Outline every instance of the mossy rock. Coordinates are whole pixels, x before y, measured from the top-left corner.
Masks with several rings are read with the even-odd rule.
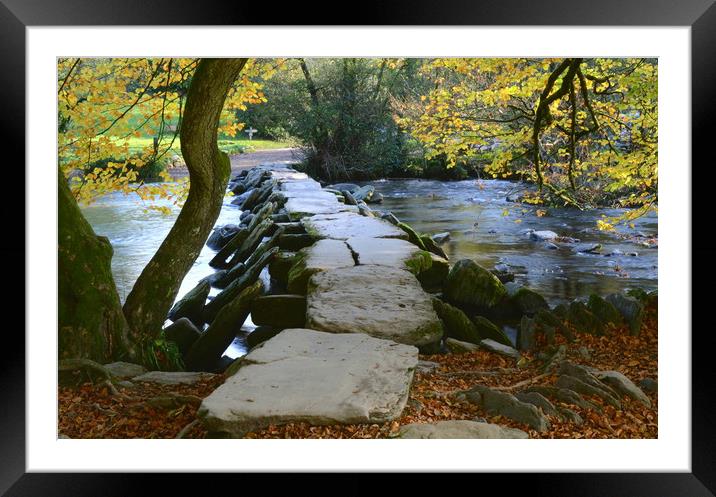
[[[578,332],[600,335],[604,333],[604,326],[601,320],[593,313],[589,309],[583,302],[577,301],[573,301],[569,306],[567,314],[567,320],[575,327]]]
[[[319,269],[312,268],[308,268],[306,262],[308,256],[305,251],[299,251],[293,259],[293,265],[289,270],[287,276],[287,288],[289,292],[295,294],[306,295],[307,291],[307,284],[311,276],[316,273]]]
[[[432,261],[430,268],[422,272],[418,275],[418,279],[425,290],[429,292],[439,292],[442,288],[446,279],[450,269],[448,261],[434,254],[430,253]]]
[[[520,287],[510,298],[510,300],[514,305],[523,315],[534,316],[540,309],[549,309],[549,306],[543,296],[536,292],[526,287]]]
[[[606,301],[610,303],[618,310],[629,326],[631,335],[635,337],[639,335],[643,319],[644,307],[641,302],[634,298],[619,294],[611,294],[606,297]]]
[[[297,254],[295,252],[287,251],[279,251],[270,263],[269,266],[269,272],[271,277],[284,285],[288,285],[288,273],[295,263]]]
[[[447,301],[462,308],[483,310],[493,308],[506,296],[507,292],[504,286],[495,275],[475,262],[469,259],[462,259],[453,266],[446,279],[444,287],[444,294]]]
[[[447,255],[443,249],[429,236],[429,235],[425,234],[420,236],[420,238],[423,244],[428,251],[436,255],[445,259],[449,259]]]
[[[411,227],[405,223],[400,222],[396,225],[408,234],[408,238],[410,242],[417,246],[422,250],[427,250],[427,249],[418,233]]]
[[[504,331],[487,318],[478,315],[473,317],[472,320],[479,334],[482,339],[491,339],[501,344],[513,347],[515,346]]]
[[[619,311],[616,307],[599,296],[595,294],[589,296],[588,306],[592,313],[605,323],[611,323],[617,325],[624,323],[622,317]]]
[[[483,337],[480,334],[476,326],[463,311],[434,297],[433,304],[436,313],[442,322],[446,335],[461,341],[479,344]]]

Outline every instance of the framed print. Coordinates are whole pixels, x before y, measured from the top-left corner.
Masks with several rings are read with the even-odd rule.
[[[5,201],[9,233],[25,233],[23,244],[9,241],[5,257],[25,261],[25,340],[8,332],[1,378],[6,407],[0,413],[0,489],[10,495],[141,495],[151,472],[169,492],[187,485],[262,481],[252,472],[328,472],[358,495],[382,481],[372,472],[457,472],[502,483],[551,495],[712,495],[716,492],[709,328],[692,319],[707,308],[710,292],[693,286],[692,269],[709,282],[713,246],[706,236],[710,209],[693,201],[708,198],[709,179],[690,164],[711,163],[706,153],[714,102],[716,7],[706,0],[671,6],[655,2],[503,2],[498,5],[404,4],[358,9],[350,25],[294,26],[300,9],[277,7],[265,27],[258,11],[220,3],[160,2],[138,8],[129,2],[0,0],[5,69],[1,73],[5,148],[21,158],[8,163],[8,181],[18,180],[10,165],[25,163],[23,201]],[[440,482],[414,473],[422,490]]]

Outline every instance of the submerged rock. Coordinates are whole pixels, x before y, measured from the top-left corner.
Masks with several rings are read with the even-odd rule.
[[[335,335],[307,329],[287,329],[253,350],[243,359],[237,372],[203,401],[197,413],[211,436],[226,437],[243,437],[247,432],[261,429],[271,424],[305,422],[315,425],[342,423],[382,423],[399,417],[405,406],[418,356],[417,348],[359,334],[345,334]]]
[[[441,232],[443,233],[438,233],[431,236],[433,237],[431,237],[435,243],[440,245],[445,243],[450,240],[450,233],[448,232]]]

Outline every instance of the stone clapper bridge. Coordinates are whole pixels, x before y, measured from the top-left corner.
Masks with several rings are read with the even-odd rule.
[[[448,260],[415,244],[415,233],[381,218],[350,193],[322,188],[318,182],[284,164],[265,164],[241,173],[228,187],[238,196],[232,203],[240,206],[249,228],[227,234],[212,265],[225,268],[207,279],[212,285],[223,279],[225,289],[203,307],[205,321],[217,328],[224,311],[246,294],[251,300],[249,305],[255,324],[270,324],[283,331],[255,346],[227,369],[227,381],[203,400],[197,414],[212,437],[239,437],[269,425],[303,421],[313,424],[355,423],[382,423],[398,418],[405,407],[420,350],[429,350],[441,341],[443,327],[433,308],[431,295],[422,289],[437,285],[449,272]],[[271,278],[291,294],[258,296],[264,289],[252,292],[246,274],[253,273],[253,280],[268,262]],[[226,265],[226,258],[253,237],[251,255],[245,264]],[[188,369],[202,361],[197,358],[203,335],[185,355]],[[284,314],[295,302],[306,317],[297,321]],[[237,279],[226,281],[231,272],[244,273]]]

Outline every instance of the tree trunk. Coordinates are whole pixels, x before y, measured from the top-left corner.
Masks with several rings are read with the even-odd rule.
[[[230,173],[230,163],[227,155],[218,149],[217,136],[220,115],[229,89],[240,73],[248,59],[202,59],[197,67],[188,92],[180,133],[182,154],[189,171],[190,187],[188,197],[173,227],[151,260],[142,272],[125,302],[124,312],[135,340],[140,341],[158,336],[184,277],[198,256],[219,214]]]
[[[82,214],[63,174],[59,171],[58,178],[58,345],[59,359],[83,358],[105,363],[113,359],[132,359],[134,354],[128,338],[128,328],[113,278],[110,264],[113,251],[107,238],[97,236]]]

